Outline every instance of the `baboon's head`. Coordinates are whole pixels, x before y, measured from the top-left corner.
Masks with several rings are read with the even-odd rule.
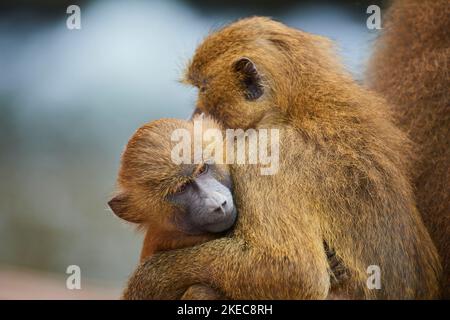
[[[208,36],[197,49],[185,75],[185,81],[199,88],[197,111],[211,115],[229,128],[247,128],[256,126],[269,115],[279,116],[288,118],[295,113],[302,112],[297,106],[314,102],[314,97],[324,94],[331,88],[326,88],[327,83],[332,86],[338,75],[336,64],[328,53],[331,43],[326,39],[291,28],[267,18],[256,17],[240,20]]]
[[[192,122],[170,119],[164,119],[149,123],[139,128],[130,140],[123,154],[118,178],[119,192],[108,204],[115,214],[125,220],[148,227],[157,226],[167,232],[175,231],[193,235],[211,232],[221,232],[231,227],[235,222],[236,214],[231,191],[231,179],[226,167],[210,162],[206,162],[187,164],[179,164],[174,161],[172,154],[174,150],[178,152],[174,147],[184,141],[172,141],[172,134],[180,130],[187,135],[191,136],[188,141],[191,145],[189,149],[193,151],[193,126]]]

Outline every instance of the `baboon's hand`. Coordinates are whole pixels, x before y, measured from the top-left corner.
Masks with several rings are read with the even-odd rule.
[[[139,265],[128,281],[127,287],[123,294],[123,299],[136,299],[140,300],[149,299],[180,299],[189,287],[195,284],[201,283],[207,285],[213,282],[208,275],[212,274],[210,269],[213,263],[220,255],[221,248],[223,243],[228,241],[224,239],[217,239],[198,246],[175,250],[159,253],[152,256]]]
[[[224,300],[227,298],[224,296],[216,290],[207,286],[201,284],[197,284],[190,287],[188,289],[183,295],[180,300]]]
[[[123,294],[123,299],[131,300],[164,299],[179,299],[182,295],[186,288],[178,280],[176,275],[170,270],[174,268],[172,255],[156,254],[151,257],[139,265],[128,281],[127,287]]]

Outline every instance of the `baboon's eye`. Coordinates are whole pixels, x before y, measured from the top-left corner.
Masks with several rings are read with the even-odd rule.
[[[187,188],[188,187],[190,182],[185,182],[178,186],[178,187],[175,192],[177,194],[179,194],[185,192]]]
[[[198,175],[201,175],[207,172],[209,168],[208,163],[207,165],[206,163],[202,165],[197,172]]]

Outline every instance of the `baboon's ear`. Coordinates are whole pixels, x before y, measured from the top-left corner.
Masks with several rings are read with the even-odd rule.
[[[108,200],[108,206],[110,207],[114,214],[120,218],[129,222],[135,223],[139,223],[141,222],[139,218],[131,213],[130,211],[129,204],[130,204],[129,197],[126,193],[120,193],[112,198],[109,202]]]
[[[262,96],[264,89],[262,83],[261,76],[258,71],[254,63],[248,58],[243,57],[235,61],[233,65],[234,70],[238,75],[238,77],[245,91],[245,96],[247,100],[255,100]]]

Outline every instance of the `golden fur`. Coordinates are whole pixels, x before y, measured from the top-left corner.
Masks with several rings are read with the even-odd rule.
[[[259,166],[231,164],[235,199],[239,215],[234,231],[227,237],[207,242],[198,246],[161,253],[144,262],[130,279],[124,297],[129,299],[154,298],[177,298],[191,285],[201,283],[218,289],[232,299],[323,299],[332,294],[344,295],[353,298],[373,298],[404,299],[437,297],[440,265],[435,248],[416,208],[408,175],[410,144],[405,135],[393,125],[389,108],[384,100],[357,85],[343,69],[330,52],[331,45],[326,39],[287,27],[280,23],[264,18],[251,18],[238,21],[210,35],[198,48],[187,72],[186,81],[200,87],[197,109],[213,116],[228,128],[280,128],[280,169],[276,175],[260,176]],[[264,95],[256,101],[246,99],[232,65],[244,56],[252,60],[262,76]],[[332,272],[324,246],[333,251],[347,271],[348,277],[331,286]],[[368,265],[379,265],[382,271],[382,289],[370,291],[366,285]]]
[[[370,87],[384,96],[394,107],[394,115],[398,123],[415,143],[414,150],[416,161],[413,168],[415,193],[418,208],[442,259],[444,274],[443,282],[444,296],[450,299],[450,93],[450,3],[446,0],[429,1],[407,0],[395,1],[385,16],[384,30],[376,45],[376,50],[371,60],[368,77]]]

